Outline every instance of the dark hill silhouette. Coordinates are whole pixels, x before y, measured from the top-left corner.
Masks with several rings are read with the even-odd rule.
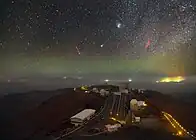
[[[79,111],[85,108],[87,104],[89,108],[99,109],[102,104],[105,103],[103,99],[93,95],[94,94],[88,94],[81,92],[74,92],[73,89],[61,89],[63,90],[49,91],[43,91],[39,92],[39,91],[32,92],[29,94],[18,94],[12,95],[2,98],[0,102],[1,106],[0,110],[4,117],[1,117],[0,121],[2,125],[0,125],[2,131],[1,132],[0,139],[18,140],[31,137],[35,134],[42,133],[46,133],[59,128],[64,120],[68,119]],[[48,97],[43,99],[42,96],[46,96]]]

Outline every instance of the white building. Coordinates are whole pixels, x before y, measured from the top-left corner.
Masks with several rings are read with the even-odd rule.
[[[93,88],[92,91],[96,93],[99,93],[99,90],[97,88]]]
[[[139,101],[137,102],[138,106],[139,107],[141,107],[139,108],[144,107],[148,105],[144,102],[146,101]]]
[[[75,126],[82,125],[84,121],[88,120],[94,115],[96,110],[92,109],[86,109],[82,111],[75,115],[70,118],[72,124],[77,125]]]
[[[127,89],[125,89],[120,92],[127,94],[129,93]]]
[[[129,94],[127,93],[129,93],[128,89],[124,87],[120,87],[119,89],[121,93]]]
[[[106,96],[107,96],[111,93],[110,92],[106,90],[105,94],[106,92]]]
[[[106,91],[103,89],[100,90],[100,95],[103,96],[105,96]]]
[[[140,117],[135,117],[135,121],[136,123],[140,123],[141,119]]]
[[[138,101],[136,99],[132,99],[130,102],[130,106],[131,110],[135,111],[138,110]]]
[[[122,92],[113,92],[114,95],[119,95],[120,97],[121,93]]]
[[[106,89],[101,89],[100,91],[100,95],[103,96],[108,96],[109,95],[109,91],[105,90]]]
[[[113,132],[118,130],[121,126],[120,124],[116,124],[112,125],[108,124],[109,125],[105,125],[106,128],[108,132]]]
[[[145,102],[143,101],[138,101],[137,103],[139,107],[144,105]]]

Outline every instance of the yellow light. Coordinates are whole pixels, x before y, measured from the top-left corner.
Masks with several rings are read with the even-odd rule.
[[[115,121],[116,121],[116,119],[112,117],[110,118]]]
[[[88,90],[88,87],[84,86],[81,86],[81,90]]]
[[[122,120],[122,121],[117,119],[113,117],[109,118],[112,119],[112,120],[117,122],[121,124],[126,124],[126,122]]]
[[[179,127],[180,129],[179,131],[178,129],[177,135],[179,136],[183,135],[183,132],[188,134],[190,133],[185,130],[187,129],[185,129],[179,124],[180,123],[176,121],[171,115],[167,113],[162,111],[162,112],[164,116],[170,123],[174,128]],[[176,127],[175,125],[176,123]],[[174,125],[174,123],[175,123],[175,124]],[[183,131],[180,131],[181,130]]]
[[[178,131],[177,135],[178,134],[180,137],[182,135],[182,131]]]
[[[147,105],[144,101],[143,106],[147,106]]]
[[[163,78],[158,82],[180,82],[185,80],[185,78],[181,76],[176,76],[178,77],[169,77]]]

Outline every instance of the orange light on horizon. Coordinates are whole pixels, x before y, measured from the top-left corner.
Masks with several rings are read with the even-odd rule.
[[[181,76],[176,76],[178,77],[169,77],[163,78],[158,82],[167,82],[165,83],[174,82],[181,82],[185,80],[185,78]]]

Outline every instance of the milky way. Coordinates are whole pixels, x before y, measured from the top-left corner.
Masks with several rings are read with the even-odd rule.
[[[0,78],[5,79],[15,77],[34,75],[62,75],[80,73],[81,75],[85,73],[128,73],[132,74],[141,73],[156,73],[168,75],[188,75],[196,73],[196,68],[194,65],[196,58],[195,40],[196,22],[196,1],[186,0],[110,0],[106,1],[102,0],[55,0],[41,0],[37,1],[29,0],[3,0],[0,4],[0,32]]]

